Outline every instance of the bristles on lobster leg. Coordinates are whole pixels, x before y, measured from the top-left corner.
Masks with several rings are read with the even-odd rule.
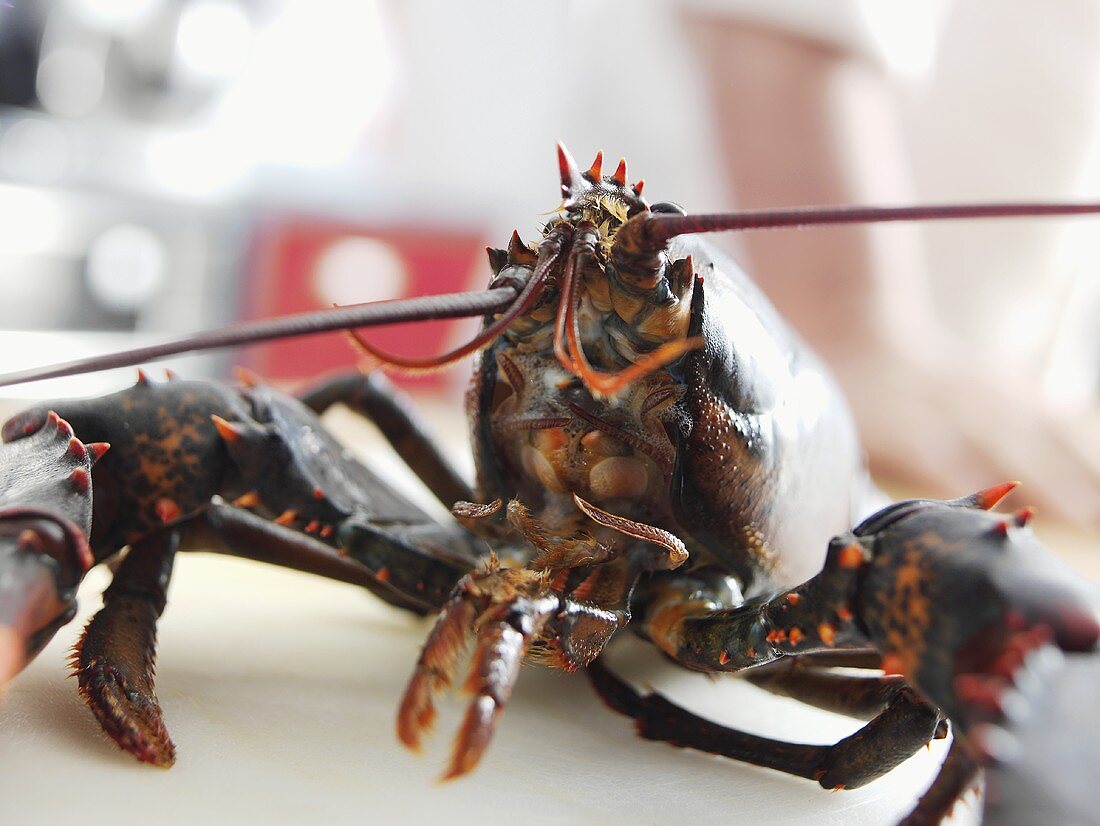
[[[439,694],[452,685],[458,663],[466,651],[468,636],[477,612],[475,607],[461,590],[443,608],[425,645],[403,697],[397,716],[397,734],[403,744],[416,752],[420,749],[422,735],[431,730],[436,714],[435,701]]]
[[[156,535],[133,546],[121,564],[110,587],[104,594],[104,607],[90,621],[73,653],[72,662],[81,694],[108,735],[123,749],[141,761],[167,768],[175,762],[175,748],[164,723],[162,711],[154,689],[156,624],[165,604],[165,590],[170,577],[177,539],[172,532]]]
[[[465,686],[474,696],[455,740],[450,764],[442,779],[449,780],[462,776],[476,767],[493,736],[496,721],[509,699],[518,676],[521,663],[531,643],[540,633],[557,605],[556,597],[520,598],[516,602],[499,605],[483,620],[469,676]]]

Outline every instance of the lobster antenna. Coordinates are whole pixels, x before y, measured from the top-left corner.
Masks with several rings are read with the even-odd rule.
[[[643,214],[633,219],[635,229],[629,229],[631,221],[620,230],[620,235],[625,229],[630,239],[651,250],[661,249],[670,238],[687,233],[738,230],[742,231],[772,228],[927,220],[1083,215],[1100,213],[1100,203],[1077,203],[1017,202],[961,205],[951,204],[895,207],[852,207],[818,206],[738,211],[730,213],[693,215]]]
[[[409,357],[385,352],[374,346],[356,331],[351,331],[350,335],[358,348],[370,359],[383,367],[414,374],[434,371],[448,366],[495,341],[516,319],[531,309],[539,299],[552,269],[556,266],[572,236],[572,229],[565,225],[560,225],[548,233],[540,246],[537,262],[523,289],[509,308],[468,342],[444,354],[425,358]]]
[[[0,387],[41,380],[136,365],[186,353],[354,328],[415,321],[425,321],[476,316],[505,309],[516,299],[517,291],[514,287],[503,285],[489,290],[443,294],[425,297],[385,300],[235,324],[196,333],[159,344],[0,375]]]

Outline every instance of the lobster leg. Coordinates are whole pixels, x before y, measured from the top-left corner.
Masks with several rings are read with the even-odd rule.
[[[745,671],[744,676],[749,682],[772,693],[787,697],[812,706],[858,719],[871,720],[896,702],[899,694],[908,693],[913,694],[913,690],[904,679],[894,675],[854,675],[838,673],[833,670],[811,666],[812,656],[785,658],[773,664]],[[936,733],[937,740],[945,737],[947,732],[946,722],[942,722]]]
[[[868,641],[854,628],[852,613],[845,602],[855,571],[827,562],[825,572],[792,590],[770,598],[757,598],[745,601],[732,591],[725,576],[706,571],[667,575],[652,580],[641,600],[642,632],[673,659],[694,670],[735,672],[769,663],[789,655],[814,654],[818,656],[834,655],[850,648],[866,649]]]
[[[172,766],[175,759],[175,748],[164,725],[162,712],[154,690],[156,624],[166,604],[166,592],[179,540],[178,530],[166,529],[132,546],[120,565],[109,588],[103,593],[104,606],[89,622],[74,652],[73,661],[80,692],[107,734],[124,750],[145,762],[164,767]]]
[[[186,520],[167,527],[134,545],[124,559],[104,597],[104,608],[91,619],[73,656],[81,693],[106,732],[120,747],[140,760],[166,768],[174,763],[175,754],[154,689],[156,625],[166,603],[166,590],[176,552],[193,550],[223,553],[286,567],[366,587],[392,605],[423,615],[436,609],[437,585],[420,589],[397,577],[391,584],[317,539],[218,501]],[[435,571],[428,570],[429,553],[416,551],[421,555],[414,560],[429,582],[444,583],[453,573],[452,562],[439,559]],[[413,551],[394,539],[375,548],[396,572],[404,568],[403,550]],[[450,583],[437,587],[450,590]]]
[[[896,692],[883,711],[858,731],[832,745],[796,744],[758,736],[722,726],[697,716],[656,694],[641,695],[597,659],[586,671],[596,691],[612,708],[633,718],[641,736],[730,758],[813,780],[828,789],[859,787],[887,773],[904,761],[934,736],[940,721],[938,712],[910,690]]]
[[[402,459],[445,507],[450,508],[456,501],[473,501],[476,494],[449,461],[418,415],[410,399],[399,390],[379,371],[366,374],[357,372],[342,374],[323,380],[298,396],[304,404],[319,415],[334,404],[342,403],[374,424]]]
[[[363,587],[391,605],[423,615],[433,609],[421,599],[404,594],[384,582],[360,564],[342,555],[332,546],[310,536],[275,523],[240,508],[216,502],[185,524],[182,550],[207,551],[240,557],[288,568]]]

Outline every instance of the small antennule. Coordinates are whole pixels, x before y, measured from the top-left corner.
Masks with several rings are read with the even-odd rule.
[[[621,157],[619,161],[616,169],[612,177],[615,183],[616,183],[620,186],[625,186],[627,179],[627,163],[625,157]]]

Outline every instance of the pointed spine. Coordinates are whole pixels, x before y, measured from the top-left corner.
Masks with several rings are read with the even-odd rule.
[[[563,196],[568,197],[571,192],[572,186],[579,176],[579,172],[576,165],[575,161],[564,144],[559,141],[557,145],[559,168],[561,183],[561,189]]]
[[[625,187],[627,180],[627,163],[625,157],[619,159],[619,161],[616,169],[612,176],[612,178],[617,185]]]
[[[599,182],[602,177],[603,151],[599,149],[592,164],[584,175],[594,182]]]
[[[93,465],[101,459],[109,450],[111,446],[109,442],[93,442],[85,445],[86,448],[91,458],[91,462]]]

